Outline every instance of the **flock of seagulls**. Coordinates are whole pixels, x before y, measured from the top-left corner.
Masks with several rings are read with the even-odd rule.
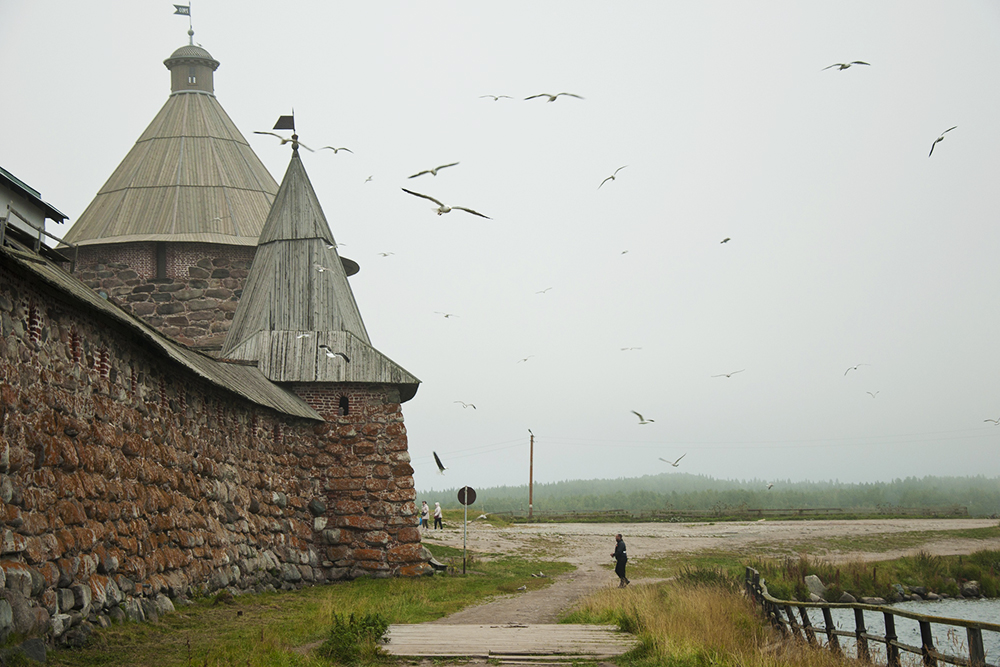
[[[404,193],[432,202],[435,206],[434,210],[438,216],[455,211],[461,211],[489,220],[493,218],[469,207],[446,204],[437,198],[405,188],[401,188]],[[586,99],[580,95],[569,92],[541,93],[522,98],[526,101],[544,99],[551,104],[561,97]],[[412,179],[427,175],[435,177],[443,170],[458,166],[460,162],[454,161],[418,171],[406,178]],[[821,69],[843,71],[855,66],[872,66],[868,61],[855,60],[835,63]],[[296,136],[286,138],[273,132],[258,132],[254,134],[268,135],[278,138],[282,145],[292,143],[313,152],[315,150],[298,141]],[[329,359],[339,357],[347,362],[351,361],[344,352],[334,351],[324,345],[318,346]],[[620,172],[629,165],[622,165],[599,183],[598,190],[610,181],[615,181]],[[928,156],[932,156],[937,144],[943,141],[947,133],[958,127],[952,126],[944,131],[932,142]],[[511,95],[489,95],[481,95],[479,99],[489,99],[496,103],[504,99],[515,100]],[[639,412],[632,410],[640,425],[655,423],[654,419],[647,419]],[[347,147],[324,146],[318,150],[331,150],[336,154],[341,151],[354,153]],[[726,373],[711,375],[712,378],[729,378],[746,370],[746,368]],[[447,470],[437,453],[432,452],[440,475]],[[672,461],[664,458],[659,459],[676,468],[687,453]],[[457,400],[454,404],[460,404],[463,409],[477,409],[475,404]],[[846,368],[844,375],[849,373],[869,364],[858,364]],[[446,319],[459,317],[453,313],[434,311]],[[321,273],[331,270],[319,264],[313,264],[316,270]],[[622,347],[621,351],[641,350],[641,347]],[[535,355],[529,355],[518,360],[518,364],[526,362]],[[1000,426],[1000,418],[984,420]],[[389,257],[395,253],[381,251],[380,257]],[[545,294],[553,288],[548,287],[534,293]],[[732,239],[727,236],[719,244],[728,244]],[[874,399],[880,392],[865,392]],[[369,176],[364,182],[371,182],[374,176]],[[307,337],[311,334],[299,334],[299,338]],[[775,485],[769,482],[766,489],[770,489]],[[627,254],[629,250],[622,250],[621,255]]]

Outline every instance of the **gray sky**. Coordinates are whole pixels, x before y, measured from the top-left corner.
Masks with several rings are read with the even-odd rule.
[[[293,107],[302,142],[352,148],[351,153],[304,153],[303,159],[343,254],[362,264],[351,284],[374,345],[424,382],[404,410],[418,489],[526,483],[529,427],[535,434],[535,480],[642,476],[675,470],[658,460],[688,454],[677,470],[726,478],[883,480],[914,475],[1000,475],[1000,429],[983,419],[1000,417],[1000,183],[1000,2],[479,2],[363,3],[194,0],[194,38],[222,63],[215,76],[216,96],[279,182],[290,154],[271,137],[255,135]],[[188,22],[168,3],[0,0],[1,164],[75,221],[167,99],[170,77],[161,62],[187,41]],[[401,186],[480,211],[492,221],[455,211],[440,217]],[[566,91],[586,99],[522,100],[529,95]],[[456,167],[410,180],[408,174],[456,160]],[[432,449],[450,466],[444,478],[435,475]],[[827,65],[856,60],[872,63],[840,71]],[[656,422],[641,426],[631,409]],[[623,164],[616,180],[597,186]]]

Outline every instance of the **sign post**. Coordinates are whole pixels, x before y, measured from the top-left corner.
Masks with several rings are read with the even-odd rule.
[[[466,486],[458,490],[458,502],[463,505],[464,509],[463,536],[463,575],[466,574],[466,553],[467,529],[468,505],[473,504],[476,499],[476,493],[473,488]]]

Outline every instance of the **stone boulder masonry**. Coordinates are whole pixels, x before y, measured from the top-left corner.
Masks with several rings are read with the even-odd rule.
[[[46,636],[68,643],[84,641],[93,629],[119,619],[152,619],[172,609],[171,601],[225,588],[234,593],[291,588],[362,576],[415,576],[431,573],[416,525],[415,495],[398,385],[365,383],[315,384],[309,404],[287,388],[266,380],[252,364],[225,364],[178,345],[100,296],[75,278],[27,253],[0,247],[0,587],[0,635]],[[346,415],[309,406],[348,406]]]

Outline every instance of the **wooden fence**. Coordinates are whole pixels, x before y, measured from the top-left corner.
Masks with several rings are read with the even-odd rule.
[[[747,566],[745,584],[747,594],[758,604],[769,621],[781,632],[816,645],[824,644],[818,637],[825,634],[825,646],[837,653],[841,652],[839,637],[846,637],[855,640],[857,658],[866,662],[872,662],[871,641],[885,646],[885,663],[890,667],[901,667],[901,651],[920,655],[924,667],[937,667],[939,662],[966,667],[997,667],[986,662],[982,631],[1000,632],[1000,624],[987,623],[930,616],[894,609],[890,607],[855,603],[804,602],[781,600],[771,597],[757,570]],[[966,629],[968,643],[968,657],[943,653],[935,645],[932,624]],[[897,616],[914,620],[919,624],[921,646],[915,646],[900,642],[895,629]],[[831,609],[849,609],[853,611],[855,629],[851,631],[836,629],[832,617]],[[865,611],[883,615],[885,635],[870,634],[865,622]],[[821,610],[824,626],[813,626],[807,612],[809,608]]]
[[[872,508],[762,508],[730,507],[701,510],[670,510],[634,511],[618,509],[586,511],[557,511],[535,510],[531,520],[545,522],[679,521],[719,519],[724,518],[750,520],[758,520],[762,518],[825,518],[865,516],[968,517],[968,509],[962,505],[933,508],[876,507]],[[495,511],[488,514],[507,517],[514,521],[528,521],[527,513],[523,510],[517,511]]]

